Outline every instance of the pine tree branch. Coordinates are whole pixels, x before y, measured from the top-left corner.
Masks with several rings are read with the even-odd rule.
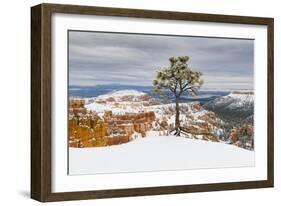
[[[188,87],[184,89],[184,92],[190,90],[192,90],[194,92],[195,87],[196,88],[199,88],[201,86],[197,86],[193,85],[193,86]]]

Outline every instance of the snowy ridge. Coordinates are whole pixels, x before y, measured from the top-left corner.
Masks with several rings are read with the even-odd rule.
[[[226,96],[221,97],[217,98],[216,99],[205,104],[204,107],[212,107],[210,108],[219,107],[224,107],[226,106],[230,108],[239,108],[244,106],[245,105],[253,105],[254,101],[254,95],[250,93],[241,93],[233,92]]]
[[[135,97],[135,100],[139,97],[146,95],[148,95],[146,93],[135,90],[121,90],[117,91],[111,92],[110,93],[98,96],[96,99],[97,100],[105,100],[109,98],[113,98],[117,101],[121,101],[123,99],[121,99],[122,97],[131,96]]]
[[[135,90],[118,90],[120,91],[116,91],[101,95],[95,98],[92,102],[88,101],[85,106],[87,109],[93,111],[97,112],[100,116],[103,116],[104,112],[107,111],[112,111],[113,115],[114,114],[137,113],[138,112],[144,111],[144,106],[151,98],[148,94]]]
[[[228,95],[221,97],[219,97],[211,101],[210,101],[203,105],[204,108],[208,110],[212,111],[219,115],[220,118],[225,119],[236,121],[238,122],[243,120],[247,118],[252,115],[253,115],[254,109],[254,96],[253,92],[245,92],[235,91],[237,92],[233,92]]]
[[[244,102],[250,103],[254,102],[254,95],[250,93],[239,93],[233,92],[235,93],[231,93],[228,95],[226,96],[228,97],[239,100],[239,101]]]

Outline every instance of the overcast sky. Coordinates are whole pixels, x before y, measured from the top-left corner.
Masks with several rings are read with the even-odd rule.
[[[235,90],[236,89],[253,89],[254,57],[254,40],[192,37],[148,35],[132,34],[106,33],[90,32],[69,31],[69,85],[84,86],[93,86],[103,84],[119,84],[134,85],[151,86],[157,70],[169,64],[168,57],[186,55],[190,57],[189,66],[195,70],[203,72],[202,78],[204,81],[203,89]]]

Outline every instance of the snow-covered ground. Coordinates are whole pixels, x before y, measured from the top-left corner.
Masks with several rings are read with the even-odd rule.
[[[254,166],[254,152],[250,151],[231,145],[213,142],[189,139],[183,137],[169,136],[159,136],[155,133],[151,131],[146,138],[139,138],[126,144],[116,145],[108,147],[88,148],[69,148],[69,174],[73,175],[107,173],[136,172],[149,171],[198,169],[237,167],[249,167]]]

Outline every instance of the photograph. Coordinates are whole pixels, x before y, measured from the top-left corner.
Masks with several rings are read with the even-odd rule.
[[[69,30],[68,36],[68,175],[74,175],[163,171],[222,168],[251,167],[255,166],[254,125],[254,39],[225,38],[217,37],[168,35],[104,32]]]

